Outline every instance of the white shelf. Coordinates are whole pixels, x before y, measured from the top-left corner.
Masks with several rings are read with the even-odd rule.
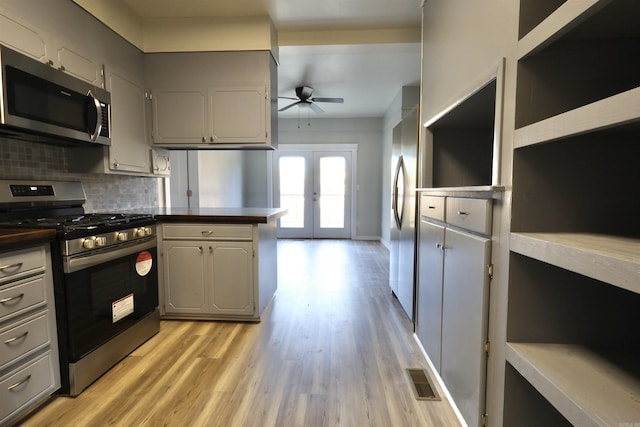
[[[640,88],[636,88],[549,118],[515,130],[514,139],[514,148],[520,148],[571,136],[619,125],[623,125],[635,121],[640,121]]]
[[[636,293],[640,293],[640,238],[622,237],[598,234],[576,233],[512,233],[510,239],[510,247],[512,251],[579,274],[629,290]]]
[[[640,379],[628,371],[624,369],[625,363],[637,372],[638,353],[604,353],[595,351],[581,345],[561,344],[506,343],[506,360],[548,400],[566,419],[574,425],[583,427],[596,426],[614,426],[635,425],[640,422]]]
[[[578,23],[582,22],[581,16],[585,14],[590,14],[600,9],[613,0],[568,0],[520,40],[518,44],[518,58],[520,59],[531,54],[549,44],[573,28]]]

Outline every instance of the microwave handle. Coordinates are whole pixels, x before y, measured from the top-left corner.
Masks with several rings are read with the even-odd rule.
[[[92,124],[87,123],[88,127],[88,132],[90,137],[92,141],[96,141],[101,131],[102,125],[102,108],[99,101],[93,94],[90,90],[87,95],[90,99],[90,105],[88,108],[94,107],[96,111],[96,122],[93,131],[89,128]]]

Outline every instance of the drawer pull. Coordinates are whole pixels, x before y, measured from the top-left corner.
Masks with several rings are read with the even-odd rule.
[[[436,206],[429,205],[428,208],[429,209],[436,209]]]
[[[25,379],[14,384],[8,387],[7,390],[11,391],[21,386],[30,380],[31,376],[32,375],[28,375]]]
[[[15,300],[19,300],[23,298],[24,297],[24,293],[19,294],[21,295],[10,297],[4,298],[0,300],[0,303],[5,305],[10,302]]]
[[[211,236],[213,233],[213,231],[203,231],[200,233],[204,236]]]
[[[9,345],[16,341],[20,340],[24,338],[28,335],[29,331],[27,331],[22,334],[16,337],[14,337],[3,342],[7,345]]]
[[[468,212],[461,211],[457,211],[457,214],[461,216],[465,216],[469,215]]]
[[[17,270],[18,270],[22,267],[23,263],[21,262],[18,263],[1,266],[0,267],[0,271],[2,271],[14,268]]]

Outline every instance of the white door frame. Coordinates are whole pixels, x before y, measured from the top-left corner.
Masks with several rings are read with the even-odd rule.
[[[351,182],[351,222],[350,239],[354,239],[356,235],[356,205],[357,193],[356,191],[358,187],[357,182],[357,154],[358,144],[278,144],[278,152],[284,152],[307,151],[311,152],[336,151],[347,151],[351,152],[351,173],[352,177]],[[268,176],[273,176],[274,168],[273,163],[274,161],[273,152],[269,152],[271,159],[268,166],[269,167]],[[273,185],[276,185],[277,180],[273,180]],[[277,202],[274,198],[273,203]],[[274,190],[271,194],[275,194]]]

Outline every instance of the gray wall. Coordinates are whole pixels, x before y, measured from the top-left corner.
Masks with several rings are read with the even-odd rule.
[[[308,120],[284,119],[279,120],[279,144],[334,144],[341,143],[358,145],[355,205],[356,205],[356,239],[380,239],[382,219],[380,207],[382,195],[383,167],[382,119],[377,118],[331,119],[312,117]]]

